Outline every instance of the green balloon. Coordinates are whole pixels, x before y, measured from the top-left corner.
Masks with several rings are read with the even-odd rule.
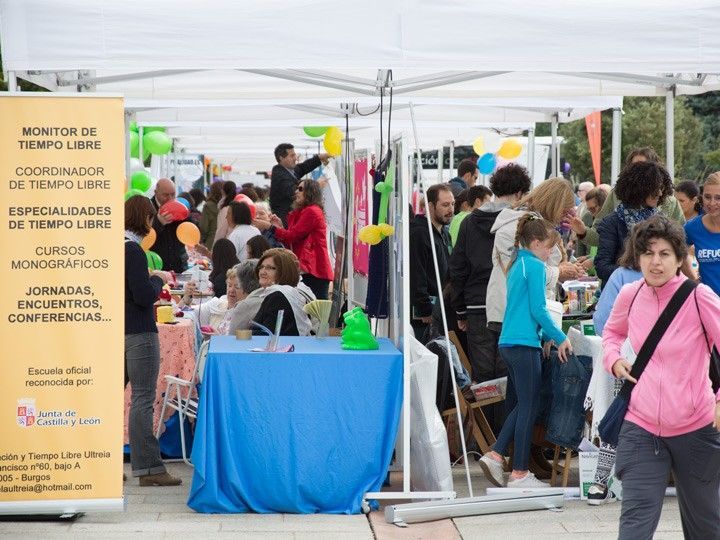
[[[168,153],[172,148],[172,139],[165,133],[158,131],[154,131],[143,135],[143,148],[148,150],[151,154],[158,155],[163,155]]]
[[[126,201],[132,197],[138,195],[142,196],[145,194],[144,193],[137,189],[131,189],[126,192],[124,197],[125,201]]]
[[[144,171],[137,171],[132,174],[131,179],[130,187],[139,191],[142,193],[144,193],[149,189],[152,184],[152,179],[148,173]]]
[[[146,257],[149,269],[154,270],[162,270],[163,266],[163,262],[160,256],[156,253],[152,251],[146,251]]]
[[[328,129],[328,126],[306,126],[302,128],[307,136],[314,137],[319,137],[325,134]]]
[[[145,126],[143,129],[144,134],[150,133],[153,132],[161,132],[165,133],[166,129],[165,127],[155,126]]]
[[[130,131],[129,135],[130,143],[130,153],[131,157],[135,158],[139,158],[139,137],[138,132]]]
[[[129,125],[129,131],[137,133],[138,131],[138,127],[136,122],[135,121],[131,121]]]

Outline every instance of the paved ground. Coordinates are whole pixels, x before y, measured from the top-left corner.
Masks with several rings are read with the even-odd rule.
[[[565,509],[559,512],[542,511],[458,518],[423,524],[413,524],[404,529],[385,523],[382,512],[375,512],[369,516],[305,515],[259,515],[255,514],[217,515],[197,514],[185,505],[191,477],[191,468],[183,464],[169,464],[170,471],[183,478],[185,484],[176,488],[141,488],[130,479],[126,484],[127,512],[92,514],[86,515],[71,523],[39,522],[0,522],[0,537],[17,539],[86,538],[118,539],[161,538],[186,539],[218,537],[271,540],[279,539],[296,540],[393,540],[419,539],[438,540],[452,539],[505,540],[525,538],[556,540],[579,538],[601,540],[617,538],[619,503],[596,508],[579,501],[568,501]],[[682,535],[677,500],[667,497],[656,539],[681,539]],[[473,461],[472,477],[475,494],[481,496],[489,485]],[[454,467],[455,488],[459,496],[467,496],[468,492],[463,467]],[[577,480],[575,470],[570,480]]]

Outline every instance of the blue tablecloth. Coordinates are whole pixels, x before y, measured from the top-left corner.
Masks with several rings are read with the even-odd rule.
[[[233,336],[214,336],[211,341],[201,392],[192,458],[195,467],[188,505],[198,512],[215,513],[259,512],[268,513],[359,513],[364,493],[379,490],[390,462],[398,428],[402,398],[402,356],[389,340],[380,339],[380,349],[375,351],[343,351],[338,338],[282,337],[279,345],[294,344],[295,350],[290,353],[249,352],[252,347],[265,347],[268,337],[256,337],[249,341],[238,340]]]

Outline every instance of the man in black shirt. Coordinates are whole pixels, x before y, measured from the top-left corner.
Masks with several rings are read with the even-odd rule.
[[[442,297],[442,291],[438,289],[432,254],[432,246],[427,224],[428,217],[430,217],[442,288],[446,284],[448,261],[450,254],[450,239],[447,227],[454,217],[454,197],[448,184],[438,184],[429,188],[425,194],[427,215],[417,215],[410,224],[409,234],[410,246],[410,282],[411,322],[417,339],[421,341],[427,325],[432,321],[433,306]]]
[[[317,154],[301,163],[298,163],[298,156],[294,150],[294,146],[288,143],[283,143],[275,147],[274,154],[278,164],[274,166],[271,173],[270,198],[271,211],[280,218],[285,226],[287,226],[287,216],[291,209],[297,185],[300,179],[313,170],[320,166],[321,162],[326,164],[331,155],[324,153]]]

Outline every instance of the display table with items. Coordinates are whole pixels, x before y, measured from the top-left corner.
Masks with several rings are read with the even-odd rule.
[[[343,350],[340,338],[280,337],[278,349],[293,345],[293,352],[252,352],[266,347],[269,337],[254,337],[250,340],[239,340],[232,336],[214,336],[211,341],[202,384],[192,457],[195,468],[188,504],[195,511],[209,513],[359,513],[364,494],[379,490],[386,476],[397,433],[402,402],[403,356],[388,339],[380,339],[378,350]]]

